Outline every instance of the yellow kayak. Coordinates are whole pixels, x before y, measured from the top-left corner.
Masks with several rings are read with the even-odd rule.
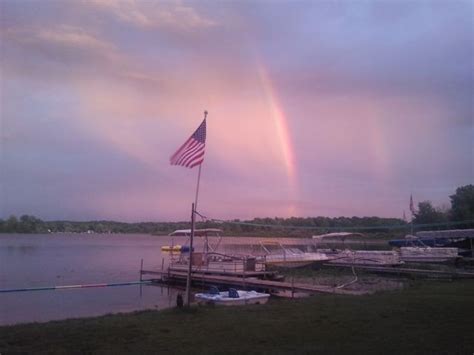
[[[181,245],[176,245],[172,246],[162,246],[161,249],[162,251],[173,252],[180,252],[182,247]]]

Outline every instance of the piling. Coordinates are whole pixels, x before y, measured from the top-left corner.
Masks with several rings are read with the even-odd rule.
[[[143,273],[142,274],[143,268],[143,259],[141,259],[140,270],[140,281],[143,281],[142,277]]]

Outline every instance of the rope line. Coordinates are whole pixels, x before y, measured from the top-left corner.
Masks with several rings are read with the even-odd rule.
[[[142,281],[123,282],[117,283],[107,283],[85,284],[68,285],[50,286],[36,287],[22,288],[0,289],[0,293],[21,292],[41,291],[50,290],[59,290],[72,289],[85,288],[108,287],[112,287],[123,286],[144,284],[151,283],[151,280],[144,280]]]

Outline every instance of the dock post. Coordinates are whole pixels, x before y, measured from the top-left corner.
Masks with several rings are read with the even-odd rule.
[[[243,272],[243,278],[244,290],[247,290],[246,283],[246,270],[247,258],[244,259]]]
[[[474,254],[473,243],[473,239],[471,236],[470,240],[471,256],[471,258],[474,258]]]
[[[190,308],[191,286],[191,281],[192,263],[193,241],[194,234],[195,220],[195,205],[196,204],[192,203],[191,227],[190,245],[189,256],[188,270],[186,286],[186,307]]]
[[[143,268],[143,259],[141,259],[140,272],[140,281],[144,281],[142,280]]]
[[[164,258],[162,258],[161,273],[161,281],[163,281],[164,277],[163,273],[164,269]]]
[[[291,285],[292,289],[291,291],[292,295],[292,300],[294,297],[294,276],[292,273]]]

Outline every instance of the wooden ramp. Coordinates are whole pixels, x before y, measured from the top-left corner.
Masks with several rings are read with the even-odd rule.
[[[314,285],[292,282],[285,282],[259,279],[255,278],[239,277],[223,275],[213,275],[192,273],[192,282],[196,285],[200,285],[207,284],[233,286],[247,288],[252,288],[260,290],[265,290],[271,293],[277,291],[307,292],[310,293],[325,293],[347,295],[362,295],[369,294],[372,292],[359,290],[346,290],[346,289],[320,285]],[[153,281],[160,282],[170,283],[174,282],[181,283],[186,281],[187,275],[185,272],[167,271],[155,271],[141,270],[142,275],[153,275],[161,277]]]
[[[391,267],[369,266],[360,265],[342,264],[329,264],[327,263],[322,266],[331,267],[346,267],[358,269],[377,273],[381,273],[413,275],[419,275],[431,277],[437,277],[460,278],[474,278],[474,272],[454,271],[435,270],[419,269],[407,268]]]

